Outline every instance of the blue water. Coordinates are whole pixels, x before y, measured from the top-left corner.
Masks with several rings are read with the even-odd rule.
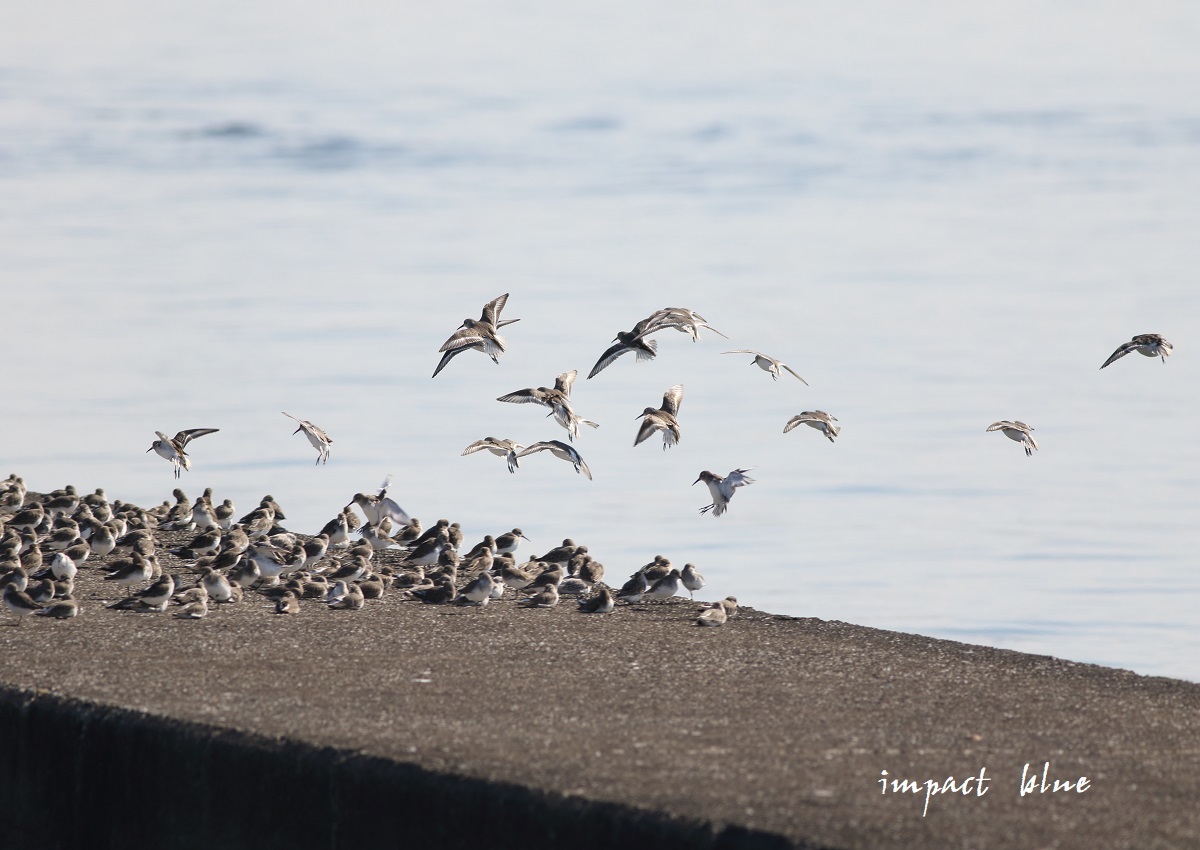
[[[149,3],[7,5],[0,12],[0,262],[7,358],[0,464],[42,491],[70,483],[143,504],[162,501],[175,485],[168,464],[147,450],[156,430],[220,427],[193,445],[187,493],[209,486],[247,510],[266,492],[283,504],[293,529],[313,533],[354,495],[394,473],[393,495],[426,523],[444,515],[462,523],[469,539],[521,526],[539,553],[568,536],[586,544],[620,578],[658,554],[697,564],[710,581],[704,599],[733,594],[757,608],[935,635],[1200,680],[1196,416],[1200,179],[1198,14],[1166,0],[1126,13],[1020,3],[993,10],[762,3],[725,8],[690,4],[448,5],[435,11],[376,4],[215,3],[180,12]],[[485,434],[531,442],[564,436],[538,409],[493,400],[575,368],[578,413],[602,424],[577,442],[596,479],[590,483],[547,454],[528,458],[514,476],[494,457],[458,453]],[[653,363],[622,358],[590,382],[582,378],[616,333],[665,305],[695,308],[730,339],[663,334]],[[460,322],[506,291],[509,349],[498,366],[472,351],[430,381],[440,346]],[[633,448],[637,413],[683,382],[682,445],[664,454],[657,439]],[[698,515],[707,498],[697,472],[755,467],[723,518]],[[1134,355],[1097,370],[1117,344],[1140,332],[1161,332],[1177,346],[1166,365]],[[786,419],[806,408],[830,411],[844,428],[835,445],[807,427],[783,435]],[[729,348],[755,348],[784,359],[811,384],[771,379]],[[336,440],[326,468],[280,410],[316,421]],[[1016,417],[1032,424],[1042,449],[1031,459],[987,424]]]

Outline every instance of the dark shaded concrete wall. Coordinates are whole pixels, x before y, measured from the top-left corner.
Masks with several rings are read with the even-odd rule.
[[[715,832],[709,825],[672,819],[655,812],[549,794],[518,786],[431,772],[415,766],[343,751],[260,737],[11,688],[0,688],[0,847],[4,850],[101,850],[142,847],[206,850],[336,850],[340,848],[573,848],[689,848],[768,850],[796,846],[777,836],[731,827]]]

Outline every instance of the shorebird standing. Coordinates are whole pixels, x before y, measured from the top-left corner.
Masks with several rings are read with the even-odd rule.
[[[333,441],[321,428],[306,420],[298,418],[282,410],[284,415],[298,422],[299,426],[293,434],[303,431],[310,443],[318,452],[317,464],[327,463],[330,452],[330,447]]]
[[[701,472],[699,476],[693,484],[704,481],[710,492],[712,503],[699,509],[701,514],[712,511],[713,516],[721,516],[727,509],[728,502],[732,499],[736,488],[754,483],[754,479],[745,475],[751,468],[735,469],[723,477],[706,470]]]
[[[1023,444],[1026,454],[1031,457],[1034,450],[1039,448],[1030,431],[1035,430],[1030,426],[1020,421],[1001,420],[990,425],[985,431],[990,432],[1000,430],[1010,439]]]
[[[689,595],[694,599],[694,592],[701,589],[706,585],[706,581],[692,563],[686,563],[681,573],[681,581],[684,587],[689,591]]]
[[[573,447],[558,440],[536,442],[518,453],[516,457],[522,457],[548,449],[554,456],[569,462],[573,464],[577,473],[585,475],[591,481],[592,475],[586,463],[578,452]]]
[[[37,603],[26,593],[13,584],[9,584],[4,588],[2,600],[5,608],[17,617],[15,625],[20,626],[25,617],[36,613],[44,607]]]
[[[660,430],[663,435],[663,451],[679,443],[681,432],[677,418],[683,394],[683,384],[678,384],[665,391],[661,407],[657,409],[648,407],[637,417],[643,420],[633,446],[638,445]]]
[[[460,456],[464,456],[485,450],[495,455],[506,458],[510,473],[515,473],[519,466],[516,454],[525,446],[509,439],[500,439],[488,436],[470,444],[461,452]]]
[[[805,411],[791,418],[786,424],[783,433],[787,433],[801,424],[805,424],[820,431],[832,442],[840,433],[840,426],[836,425],[837,418],[819,410]]]
[[[442,357],[432,376],[435,377],[455,356],[468,350],[479,350],[486,354],[497,364],[499,355],[505,351],[505,340],[496,332],[501,328],[520,319],[500,320],[499,316],[505,305],[509,294],[505,293],[485,305],[479,320],[465,319],[456,331],[441,347]]]
[[[807,381],[800,376],[789,366],[778,359],[754,350],[741,349],[723,352],[721,354],[751,354],[755,356],[752,363],[770,374],[773,380],[778,380],[781,368],[791,374],[807,386]]]
[[[497,398],[497,401],[522,404],[535,403],[547,407],[557,423],[567,430],[569,439],[573,441],[578,435],[578,424],[585,424],[597,429],[599,423],[577,416],[570,402],[570,389],[577,376],[577,369],[557,375],[554,388],[540,387],[517,390]]]
[[[1135,351],[1147,357],[1159,356],[1165,365],[1165,357],[1172,355],[1173,345],[1161,335],[1152,333],[1135,335],[1130,342],[1125,343],[1116,349],[1110,357],[1100,366],[1100,370],[1129,353]]]
[[[190,470],[190,460],[185,451],[187,444],[198,437],[217,432],[220,429],[210,428],[199,428],[179,431],[172,439],[162,432],[155,431],[159,439],[153,443],[147,452],[153,451],[173,464],[175,477],[179,478],[182,470]]]

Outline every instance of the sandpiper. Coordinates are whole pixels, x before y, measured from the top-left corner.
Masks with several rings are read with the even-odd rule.
[[[521,539],[529,541],[520,528],[514,528],[509,532],[502,534],[495,539],[495,553],[501,555],[510,554],[516,551]]]
[[[693,484],[704,481],[710,492],[712,503],[699,509],[701,514],[712,511],[713,516],[721,516],[727,509],[728,502],[732,499],[736,488],[754,483],[754,479],[745,475],[751,468],[735,469],[723,477],[706,470],[701,472],[699,476]]]
[[[569,396],[571,387],[577,375],[576,369],[557,375],[554,388],[540,387],[517,390],[497,398],[497,401],[522,404],[535,403],[548,408],[557,423],[567,430],[569,439],[573,441],[578,435],[578,425],[585,424],[597,429],[598,423],[578,416],[572,407]]]
[[[553,608],[559,603],[559,595],[557,585],[553,584],[549,584],[541,588],[539,592],[523,600],[519,603],[522,607],[537,608]]]
[[[77,601],[72,597],[66,597],[36,612],[37,616],[48,617],[58,619],[70,619],[78,616],[79,612],[79,607]]]
[[[706,319],[696,312],[687,308],[673,308],[669,307],[655,312],[650,318],[661,328],[673,328],[682,333],[689,334],[696,343],[699,339],[698,328],[704,328],[710,330],[722,337],[728,339],[726,335],[708,324]]]
[[[687,563],[682,570],[680,575],[682,584],[688,590],[691,597],[694,598],[694,592],[701,589],[706,585],[706,581],[693,564]]]
[[[307,420],[301,419],[282,410],[284,415],[298,422],[299,426],[293,434],[303,431],[310,443],[318,452],[317,464],[327,463],[330,452],[330,447],[333,441],[324,430]]]
[[[610,590],[605,586],[601,585],[598,591],[587,599],[580,599],[578,603],[579,611],[583,613],[591,613],[606,614],[611,612],[615,606],[615,600]]]
[[[150,586],[140,591],[136,595],[126,597],[106,606],[110,609],[157,613],[165,611],[175,590],[175,580],[171,575],[165,574]]]
[[[4,587],[3,598],[4,607],[17,617],[15,625],[20,626],[24,618],[41,610],[43,606],[33,601],[24,591],[20,590],[12,583]]]
[[[655,600],[668,599],[678,594],[681,586],[681,572],[677,569],[672,569],[667,575],[657,580],[645,593],[643,598]]]
[[[644,573],[640,570],[631,576],[629,580],[621,587],[616,596],[618,600],[626,602],[630,604],[640,602],[646,592],[649,588],[649,584]]]
[[[787,371],[807,386],[806,381],[787,364],[778,359],[754,350],[743,349],[722,352],[722,354],[750,354],[755,356],[752,363],[770,374],[773,380],[778,380],[781,369]]]
[[[1147,357],[1159,356],[1164,364],[1166,357],[1172,355],[1173,345],[1160,334],[1140,334],[1133,337],[1131,341],[1123,344],[1099,367],[1102,369],[1129,353],[1135,351]]]
[[[614,338],[614,345],[610,346],[600,357],[588,375],[588,379],[593,378],[622,355],[632,351],[636,353],[638,362],[653,359],[657,353],[657,342],[646,338],[647,334],[652,331],[645,320],[639,323],[629,332],[619,331]]]
[[[201,619],[206,617],[208,613],[208,602],[207,598],[202,598],[183,605],[177,610],[172,613],[172,617],[180,619]]]
[[[500,320],[499,316],[510,294],[506,293],[484,305],[480,320],[465,319],[458,329],[441,347],[442,357],[432,376],[435,377],[449,363],[452,358],[465,351],[474,349],[486,353],[497,365],[499,355],[505,351],[505,340],[496,332],[504,326],[520,319]]]
[[[365,605],[365,597],[360,587],[355,584],[351,584],[340,598],[329,603],[329,609],[350,610],[359,610]]]
[[[190,470],[190,460],[184,449],[189,442],[199,437],[220,431],[214,428],[185,429],[177,433],[173,439],[162,432],[155,432],[159,439],[153,443],[147,452],[153,451],[173,464],[175,477],[179,478],[182,470]]]
[[[489,436],[473,442],[462,451],[460,456],[464,456],[484,450],[498,456],[506,458],[510,473],[515,473],[519,466],[516,454],[525,447],[510,439],[500,439]]]
[[[789,419],[784,428],[783,433],[789,432],[801,424],[805,424],[822,432],[830,442],[834,442],[835,438],[840,434],[840,426],[834,424],[838,419],[820,410],[805,411]]]
[[[1023,444],[1026,455],[1032,457],[1033,451],[1039,448],[1031,433],[1032,427],[1020,421],[1001,420],[990,425],[985,431],[990,432],[999,430],[1010,439]]]
[[[666,391],[660,408],[647,407],[639,417],[643,420],[635,440],[634,447],[650,437],[656,432],[662,431],[663,437],[663,451],[678,444],[681,435],[680,426],[677,419],[683,393],[683,384],[677,384]]]
[[[592,481],[592,475],[586,463],[578,452],[573,447],[558,440],[536,442],[518,453],[517,457],[522,457],[542,451],[547,450],[557,457],[573,464],[576,472],[584,475]]]
[[[727,620],[728,614],[726,608],[719,603],[713,603],[711,606],[704,608],[696,618],[696,624],[700,626],[719,626],[724,625]]]
[[[392,499],[387,494],[391,479],[390,474],[384,481],[378,493],[373,496],[361,492],[356,494],[346,507],[357,505],[363,513],[367,522],[373,525],[377,525],[386,517],[404,526],[411,522],[409,515]]]
[[[299,613],[300,608],[298,598],[295,592],[291,590],[286,590],[276,601],[274,612],[278,614],[293,615]]]
[[[457,604],[470,604],[476,606],[486,605],[491,597],[494,586],[494,581],[490,572],[484,570],[474,579],[465,586],[453,602]]]
[[[104,577],[104,581],[110,581],[127,588],[127,595],[131,594],[133,586],[149,580],[153,577],[153,565],[151,561],[141,554],[135,551],[131,556],[131,560],[122,564],[115,570]]]
[[[225,575],[211,568],[204,568],[199,583],[205,590],[208,598],[215,602],[232,602],[234,597],[233,586]]]

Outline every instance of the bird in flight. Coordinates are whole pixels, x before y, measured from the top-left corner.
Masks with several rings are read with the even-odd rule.
[[[1135,351],[1147,357],[1159,356],[1165,365],[1165,357],[1172,355],[1173,345],[1159,334],[1140,334],[1133,337],[1131,341],[1123,344],[1103,363],[1100,369],[1104,368],[1127,354]]]
[[[153,442],[147,452],[153,451],[173,464],[175,477],[179,478],[182,470],[190,470],[190,460],[184,449],[189,442],[199,437],[219,431],[215,428],[198,428],[179,431],[172,439],[159,430],[155,432],[159,439]]]
[[[499,355],[505,351],[505,339],[497,332],[501,328],[520,319],[501,320],[500,315],[510,294],[506,293],[484,305],[480,320],[466,319],[444,344],[440,349],[443,355],[432,377],[436,376],[454,357],[468,350],[478,350],[488,355],[497,365]]]
[[[281,411],[284,415],[298,422],[299,426],[293,434],[303,431],[310,443],[319,453],[317,463],[327,462],[333,440],[319,427],[307,420],[298,418],[285,411]]]

